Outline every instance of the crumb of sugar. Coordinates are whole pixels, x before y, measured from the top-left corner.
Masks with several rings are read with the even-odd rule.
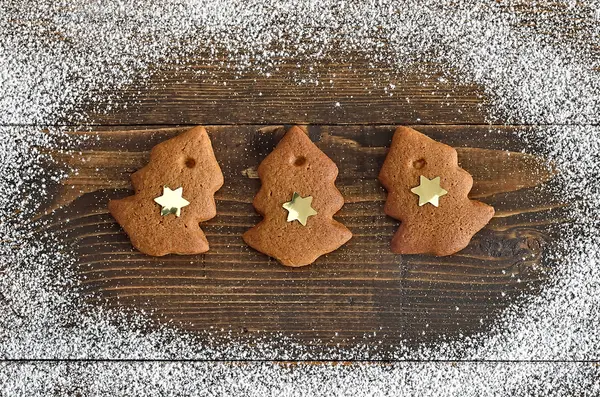
[[[559,168],[560,193],[572,206],[573,223],[565,226],[549,256],[554,272],[552,280],[538,295],[524,299],[502,314],[492,332],[424,347],[397,346],[397,359],[452,360],[596,360],[600,358],[600,333],[595,323],[600,316],[600,187],[596,181],[600,160],[600,103],[598,1],[581,1],[555,12],[523,13],[519,1],[364,1],[190,0],[50,1],[8,0],[0,3],[0,125],[0,216],[0,301],[5,309],[0,317],[0,355],[5,358],[168,359],[172,358],[267,359],[345,359],[378,357],[368,344],[322,352],[282,336],[265,335],[247,342],[234,337],[227,344],[209,334],[193,335],[169,328],[151,328],[145,316],[97,307],[81,309],[69,246],[50,233],[39,238],[35,230],[44,226],[30,220],[49,185],[64,176],[64,171],[48,172],[46,150],[72,146],[59,127],[44,131],[38,125],[93,123],[83,109],[105,106],[98,111],[111,111],[111,93],[150,76],[152,66],[169,61],[184,69],[188,58],[200,46],[217,69],[268,74],[291,58],[304,66],[341,56],[349,63],[360,58],[399,72],[416,61],[446,65],[447,77],[482,85],[491,104],[490,122],[549,125],[523,131],[533,150],[543,154]],[[598,394],[598,367],[585,363],[550,362],[536,363],[418,363],[284,366],[271,363],[89,363],[4,363],[0,372],[0,383],[9,394],[78,393],[85,395],[130,394],[189,395],[205,389],[207,395],[240,393],[250,395],[384,395],[397,392],[412,395]],[[289,81],[334,89],[332,83],[299,66]],[[378,76],[364,88],[376,92]],[[333,107],[343,107],[343,101],[335,101]]]

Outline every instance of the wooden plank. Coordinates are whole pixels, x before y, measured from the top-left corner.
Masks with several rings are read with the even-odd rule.
[[[324,124],[481,124],[493,121],[487,118],[490,98],[484,93],[484,88],[455,78],[455,65],[393,60],[394,65],[367,61],[362,53],[324,54],[322,59],[301,57],[272,60],[278,67],[260,71],[250,68],[242,72],[236,71],[235,65],[229,65],[226,50],[219,57],[200,44],[194,54],[180,53],[161,60],[160,64],[152,64],[128,85],[114,89],[104,87],[89,92],[89,105],[75,111],[90,116],[86,120],[97,125],[202,124],[273,124],[282,122]],[[524,1],[497,2],[496,6],[509,14],[514,29],[536,34],[552,43],[561,43],[599,54],[596,10],[591,6],[548,0]],[[45,25],[47,21],[34,19],[28,23]],[[381,37],[383,47],[377,51],[386,51],[385,37]],[[86,20],[81,20],[82,29],[86,30]],[[73,122],[67,118],[64,123]]]
[[[205,255],[149,257],[136,252],[106,209],[108,199],[130,194],[129,174],[145,164],[150,147],[188,128],[138,128],[127,130],[108,128],[84,135],[98,135],[81,143],[73,154],[53,153],[58,162],[78,169],[57,188],[54,202],[48,204],[43,231],[49,229],[73,246],[86,299],[101,305],[150,309],[158,320],[189,330],[226,329],[242,334],[278,332],[304,339],[325,338],[331,343],[351,344],[373,331],[383,336],[369,341],[384,350],[402,338],[414,342],[486,330],[503,309],[523,294],[535,292],[546,278],[544,256],[548,242],[556,237],[556,226],[569,220],[560,198],[550,195],[553,173],[543,158],[523,153],[526,144],[518,137],[519,127],[459,126],[413,126],[430,136],[457,147],[461,164],[475,177],[473,196],[495,206],[497,215],[463,252],[449,257],[403,256],[392,254],[387,246],[399,223],[383,214],[385,193],[376,178],[392,137],[394,126],[307,126],[310,137],[337,163],[340,170],[337,184],[347,203],[335,217],[351,229],[354,235],[348,244],[309,267],[290,270],[245,245],[240,235],[261,219],[250,204],[260,185],[255,168],[285,132],[285,126],[208,126],[217,158],[225,175],[225,186],[216,194],[218,216],[202,225],[212,247]]]

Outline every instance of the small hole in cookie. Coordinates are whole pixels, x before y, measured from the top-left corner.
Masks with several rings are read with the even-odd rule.
[[[296,166],[303,166],[306,162],[306,158],[303,156],[298,156],[300,157],[296,157],[293,164]]]
[[[416,169],[421,169],[426,165],[426,161],[423,159],[419,159],[413,162],[413,167]]]
[[[185,166],[188,168],[193,168],[195,167],[196,163],[195,159],[188,157],[185,161]]]

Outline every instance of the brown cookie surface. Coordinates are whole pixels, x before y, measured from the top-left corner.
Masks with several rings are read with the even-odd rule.
[[[439,256],[449,255],[458,252],[467,246],[472,236],[487,224],[494,214],[494,209],[489,205],[467,198],[473,182],[471,175],[459,167],[456,149],[432,139],[411,128],[400,127],[395,131],[390,149],[379,175],[379,180],[388,191],[388,195],[384,210],[386,214],[401,221],[400,227],[392,238],[391,247],[393,252],[404,254],[430,253]]]
[[[149,164],[131,175],[135,194],[120,200],[111,200],[108,206],[111,213],[128,235],[134,247],[147,255],[160,256],[171,253],[180,254],[195,254],[205,252],[210,248],[206,238],[198,223],[213,218],[216,214],[216,207],[213,194],[223,185],[223,176],[215,157],[209,137],[205,129],[199,126],[155,146],[151,151]]]
[[[263,220],[243,235],[244,242],[257,250],[277,259],[284,265],[296,267],[310,264],[320,256],[338,248],[351,238],[351,232],[343,225],[332,218],[335,213],[340,210],[344,203],[343,197],[334,184],[338,171],[337,167],[310,139],[299,127],[292,127],[281,140],[275,149],[263,160],[258,169],[262,185],[253,202],[257,212],[263,216]]]

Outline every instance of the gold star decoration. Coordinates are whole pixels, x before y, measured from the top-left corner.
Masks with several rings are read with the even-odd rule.
[[[317,212],[311,206],[313,198],[311,195],[305,198],[301,197],[298,193],[294,192],[291,201],[287,202],[283,204],[283,208],[287,210],[288,212],[287,222],[291,222],[297,219],[305,227],[309,216],[317,215]]]
[[[411,189],[411,192],[419,196],[419,207],[429,203],[437,207],[439,206],[439,198],[449,193],[440,186],[440,177],[437,177],[431,180],[421,175],[420,178],[420,185]]]
[[[155,202],[162,206],[161,213],[164,216],[170,214],[175,214],[178,218],[181,214],[181,209],[191,203],[182,197],[182,193],[183,189],[182,186],[172,191],[168,186],[164,186],[162,195],[154,199]]]

